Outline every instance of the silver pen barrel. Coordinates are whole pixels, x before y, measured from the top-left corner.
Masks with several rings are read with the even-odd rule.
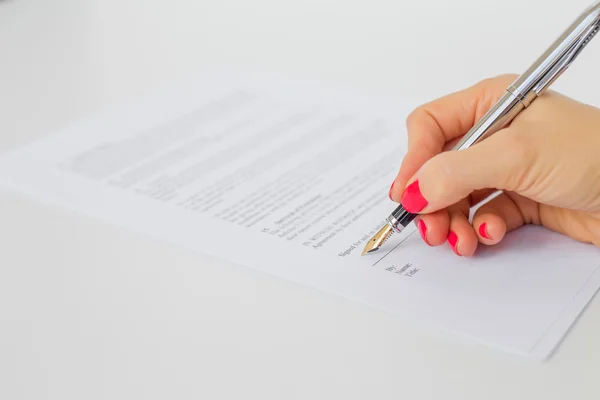
[[[508,126],[521,111],[526,108],[554,82],[568,67],[600,29],[600,1],[582,13],[560,37],[521,75],[508,87],[506,92],[496,103],[463,137],[452,149],[452,151],[464,150]],[[400,232],[414,220],[417,215],[409,213],[400,205],[388,216],[387,221],[394,231]]]
[[[518,97],[508,90],[502,97],[456,145],[451,149],[454,151],[462,150],[470,147],[507,126],[522,109],[526,107],[526,103],[522,102]],[[399,233],[411,223],[416,218],[417,214],[412,214],[407,211],[400,205],[388,216],[387,221],[394,231]]]
[[[571,64],[584,48],[600,30],[600,1],[587,8],[541,56],[520,76],[508,87],[506,92],[496,103],[451,150],[457,151],[466,149],[504,128],[508,126],[521,111],[526,108],[554,82]],[[400,232],[410,224],[418,215],[407,212],[400,204],[388,217],[386,225],[372,238],[368,241],[362,255],[377,250],[393,232]]]

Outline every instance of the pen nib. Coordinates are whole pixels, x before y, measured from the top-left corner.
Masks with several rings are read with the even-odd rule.
[[[392,227],[387,223],[383,228],[372,237],[366,244],[361,256],[364,256],[365,254],[373,252],[378,250],[385,241],[390,237],[393,232]]]

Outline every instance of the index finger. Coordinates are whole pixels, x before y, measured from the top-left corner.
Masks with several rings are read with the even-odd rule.
[[[412,112],[407,119],[408,141],[408,150],[403,160],[398,174],[390,190],[390,196],[392,200],[399,202],[405,187],[409,181],[427,160],[444,151],[448,142],[456,142],[473,127],[478,120],[487,112],[504,93],[507,87],[515,79],[516,75],[504,75],[484,80],[466,89],[450,94],[419,107]]]

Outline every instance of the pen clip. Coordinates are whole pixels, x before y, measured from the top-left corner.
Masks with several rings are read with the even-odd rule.
[[[598,30],[600,22],[600,0],[581,14],[563,34],[548,48],[544,54],[535,61],[527,71],[520,76],[507,90],[527,106],[565,71],[588,43]]]
[[[600,29],[600,17],[595,20],[595,22],[586,31],[582,33],[579,39],[548,72],[544,75],[533,89],[533,91],[538,96],[542,94],[572,63],[581,52],[587,45]]]

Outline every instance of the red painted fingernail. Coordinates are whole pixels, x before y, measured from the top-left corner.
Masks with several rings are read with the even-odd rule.
[[[491,238],[487,232],[487,228],[486,223],[482,223],[479,227],[479,232],[482,237],[486,239],[491,239]]]
[[[418,229],[420,234],[422,238],[426,244],[430,245],[427,239],[426,232],[427,234],[427,228],[423,220],[419,220],[417,224]]]
[[[420,190],[418,179],[406,187],[401,199],[401,203],[406,210],[411,213],[417,213],[421,211],[428,203],[423,196]]]
[[[394,181],[391,186],[389,190],[389,196],[390,200],[394,201],[393,200],[392,195],[392,191],[394,187],[395,183],[395,181]]]
[[[453,232],[451,231],[448,236],[448,242],[450,246],[455,253],[456,254],[460,256],[459,252],[458,254],[457,245],[458,239],[457,235]]]

